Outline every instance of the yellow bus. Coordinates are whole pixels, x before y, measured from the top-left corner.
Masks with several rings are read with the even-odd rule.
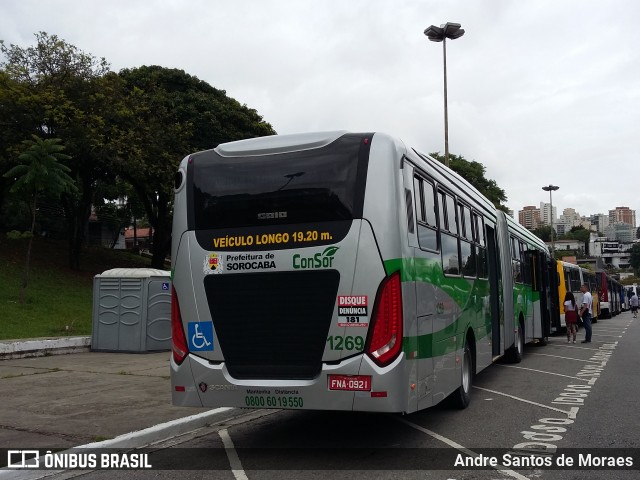
[[[592,295],[593,300],[592,305],[592,322],[595,324],[600,313],[599,299],[597,291],[596,274],[575,264],[562,261],[557,261],[558,283],[558,290],[561,324],[564,324],[564,301],[567,291],[571,291],[575,298],[577,305],[581,304],[583,295],[580,290],[581,284],[587,284]]]

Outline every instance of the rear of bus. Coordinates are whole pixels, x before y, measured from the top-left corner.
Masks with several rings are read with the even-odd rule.
[[[604,271],[600,271],[596,273],[596,278],[600,308],[601,318],[611,318],[612,314],[610,296],[610,280]]]
[[[172,306],[173,350],[171,368],[173,404],[181,406],[279,408],[405,412],[407,404],[406,362],[401,354],[403,333],[402,287],[399,274],[385,271],[382,254],[400,248],[398,221],[401,195],[400,158],[388,136],[369,134],[326,133],[267,137],[230,143],[184,158],[177,173],[172,248],[173,301]],[[382,159],[370,159],[376,149]]]

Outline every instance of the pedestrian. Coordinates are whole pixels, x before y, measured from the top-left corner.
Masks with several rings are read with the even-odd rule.
[[[633,318],[637,318],[637,314],[639,302],[638,296],[636,294],[632,289],[632,293],[629,301],[630,303],[631,310],[633,314]]]
[[[565,320],[567,336],[567,343],[570,343],[572,338],[574,344],[576,343],[577,329],[577,322],[578,318],[577,313],[577,307],[576,303],[575,298],[572,292],[567,292],[565,296],[564,302]]]
[[[580,343],[591,343],[592,333],[591,314],[592,316],[592,296],[590,292],[587,284],[583,284],[580,289],[583,294],[582,300],[582,304],[580,309],[579,314],[582,319],[585,329],[585,339]]]

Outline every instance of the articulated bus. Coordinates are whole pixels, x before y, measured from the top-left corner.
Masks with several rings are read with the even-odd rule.
[[[592,295],[592,322],[596,324],[601,314],[600,310],[600,306],[597,283],[596,277],[596,273],[586,269],[582,268],[581,269],[583,277],[583,283],[587,284]]]
[[[171,379],[173,404],[183,406],[311,409],[409,413],[432,406],[447,398],[461,409],[468,405],[474,375],[504,356],[514,362],[520,361],[526,342],[546,343],[557,307],[555,265],[544,243],[501,211],[462,178],[437,161],[406,146],[402,141],[382,133],[319,133],[265,137],[233,142],[185,157],[176,175],[172,254],[172,340]]]
[[[616,280],[603,271],[597,271],[596,275],[601,314],[602,318],[611,318],[622,312],[623,286]]]
[[[622,312],[623,290],[624,288],[620,282],[615,278],[611,278],[612,296],[613,307],[611,309],[612,314],[615,316]]]
[[[581,285],[586,284],[592,295],[592,322],[597,324],[597,319],[600,314],[600,307],[598,297],[596,279],[596,274],[575,264],[557,260],[558,286],[558,295],[559,299],[562,324],[564,325],[564,301],[567,291],[573,293],[577,306],[581,305],[583,295],[580,289]]]

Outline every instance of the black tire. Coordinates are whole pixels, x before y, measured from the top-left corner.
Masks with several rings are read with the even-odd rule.
[[[465,341],[461,369],[461,385],[450,395],[449,399],[451,404],[454,408],[461,409],[467,408],[470,403],[471,397],[471,390],[473,382],[474,372],[473,366],[474,364],[474,360],[472,356],[472,351],[467,341]]]
[[[518,326],[516,333],[516,337],[513,346],[507,350],[506,354],[506,358],[508,362],[513,363],[521,363],[524,352],[524,330],[521,323],[519,321]]]

